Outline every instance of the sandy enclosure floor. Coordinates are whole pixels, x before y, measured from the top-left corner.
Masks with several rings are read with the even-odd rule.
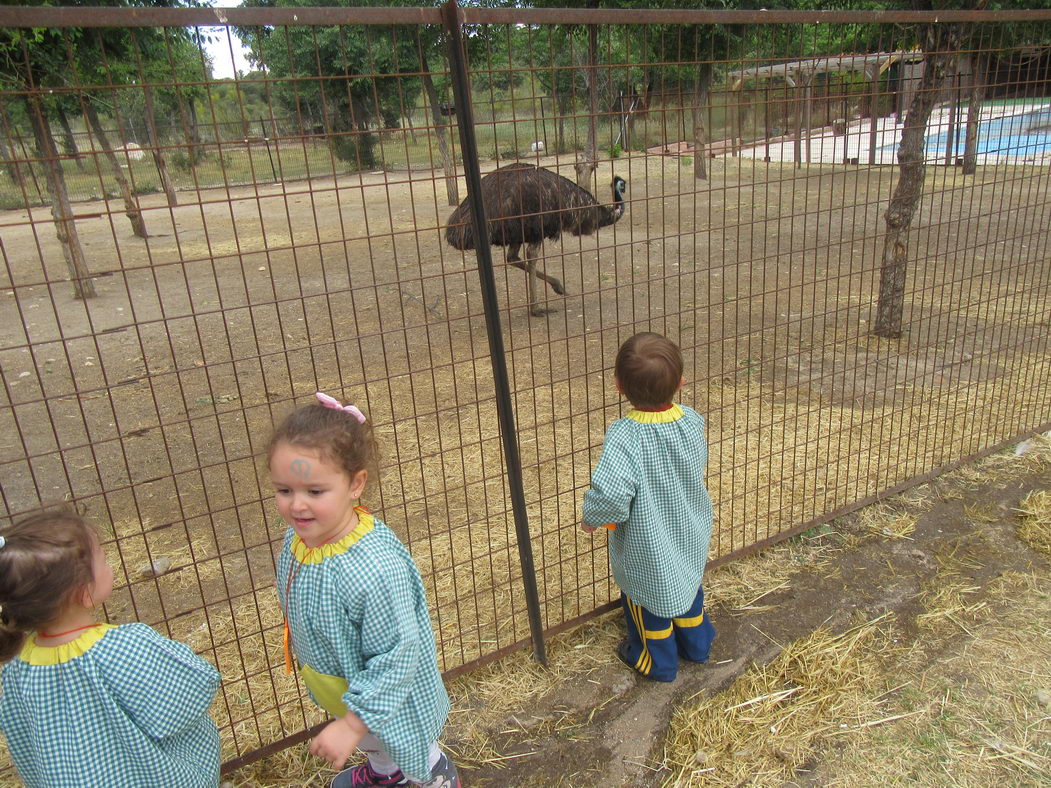
[[[409,544],[428,584],[444,669],[455,668],[522,640],[528,632],[474,255],[463,256],[443,243],[444,185],[430,176],[392,172],[179,195],[185,204],[169,209],[157,194],[143,199],[150,239],[137,240],[114,203],[78,204],[78,226],[100,294],[88,302],[74,301],[48,213],[0,213],[4,270],[0,274],[0,484],[5,515],[71,495],[109,532],[120,586],[106,612],[113,621],[145,620],[213,658],[227,679],[217,708],[229,758],[298,730],[318,717],[282,666],[272,562],[282,534],[259,457],[272,421],[319,389],[361,405],[376,425],[383,454],[380,481],[367,495],[368,502]],[[711,181],[699,184],[679,158],[635,156],[602,164],[597,180],[626,177],[630,204],[624,220],[594,236],[547,244],[545,268],[564,280],[568,295],[548,298],[549,316],[529,318],[522,272],[499,265],[497,280],[545,625],[555,627],[612,599],[604,541],[578,532],[579,503],[608,422],[623,413],[609,376],[617,344],[640,329],[668,333],[685,348],[688,383],[682,398],[708,417],[711,462],[708,479],[718,512],[712,556],[723,556],[1048,421],[1051,381],[1047,171],[1039,168],[988,168],[966,179],[955,170],[932,170],[910,242],[911,266],[902,340],[871,338],[885,206],[895,178],[891,168],[772,164],[743,159],[713,159]],[[171,568],[157,579],[139,571],[160,558]]]

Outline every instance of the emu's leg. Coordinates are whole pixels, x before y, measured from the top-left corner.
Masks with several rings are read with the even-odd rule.
[[[539,307],[535,278],[535,257],[533,245],[527,245],[527,260],[521,261],[518,256],[519,245],[514,245],[506,258],[508,263],[526,272],[527,278],[527,295],[530,312],[533,316],[541,316],[551,311]]]
[[[541,248],[540,244],[531,244],[527,246],[527,256],[532,262],[532,269],[534,276],[547,282],[553,291],[557,294],[564,295],[565,291],[561,281],[555,277],[549,275],[535,266],[538,259]]]
[[[539,304],[536,282],[533,275],[535,270],[535,262],[530,259],[526,260],[525,267],[527,278],[527,294],[531,315],[536,316],[543,316],[548,310],[541,308]]]
[[[526,251],[526,260],[522,262],[513,260],[511,255],[507,256],[509,263],[527,272],[527,289],[531,315],[540,316],[550,313],[556,310],[540,307],[535,279],[541,279],[547,282],[555,293],[562,295],[565,291],[560,281],[556,278],[548,275],[537,268],[537,259],[540,248],[540,244],[528,244]],[[517,258],[517,253],[513,257]],[[514,251],[517,252],[517,246]]]
[[[526,262],[521,261],[519,254],[520,244],[511,244],[509,248],[506,259],[507,263],[526,272],[527,276],[527,297],[531,314],[535,315],[544,314],[538,311],[537,297],[535,285],[532,274],[533,270],[533,265],[532,261],[528,259],[528,252]]]

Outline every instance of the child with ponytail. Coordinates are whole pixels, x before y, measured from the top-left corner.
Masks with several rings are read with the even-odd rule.
[[[111,594],[114,578],[94,529],[75,512],[63,509],[44,511],[0,527],[0,664],[0,726],[19,777],[29,788],[96,785],[153,788],[157,786],[212,787],[219,785],[219,735],[208,711],[221,681],[217,670],[182,644],[166,639],[141,622],[117,626],[96,622],[96,610]]]
[[[286,664],[291,671],[294,661],[314,701],[334,718],[311,743],[311,752],[327,760],[333,768],[342,768],[356,748],[365,752],[368,761],[337,774],[333,788],[364,788],[371,786],[421,785],[430,788],[459,788],[457,769],[436,744],[451,706],[437,664],[436,650],[421,577],[408,551],[388,527],[358,504],[376,456],[371,427],[358,407],[346,406],[319,392],[316,403],[296,410],[277,427],[270,441],[268,456],[277,507],[288,528],[277,566],[277,591],[286,622]]]

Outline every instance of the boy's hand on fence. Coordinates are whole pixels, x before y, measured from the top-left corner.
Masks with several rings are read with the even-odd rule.
[[[359,744],[367,729],[355,715],[348,713],[345,717],[335,720],[324,728],[312,741],[309,748],[311,753],[327,761],[332,768],[341,769]]]
[[[597,527],[582,523],[581,528],[584,532],[589,534],[594,533],[597,529]]]

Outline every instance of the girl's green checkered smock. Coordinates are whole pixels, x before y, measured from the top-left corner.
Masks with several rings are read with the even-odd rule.
[[[594,527],[614,522],[618,527],[609,533],[610,560],[616,583],[628,597],[657,616],[671,618],[686,613],[701,587],[713,524],[711,502],[704,483],[707,454],[703,417],[688,406],[675,405],[659,413],[634,410],[608,427],[601,457],[591,477],[591,487],[584,495],[583,522]]]
[[[218,671],[185,645],[167,639],[140,622],[115,627],[101,623],[63,646],[39,647],[31,635],[21,653],[0,670],[0,726],[16,769],[27,787],[58,788],[92,786],[130,788],[157,788],[161,786],[200,788],[219,785],[220,743],[216,726],[207,713],[221,681]]]
[[[430,778],[429,751],[443,729],[450,705],[438,667],[434,637],[420,574],[407,549],[386,525],[362,509],[356,529],[336,542],[310,549],[289,529],[277,565],[278,594],[290,628],[293,651],[310,694],[317,704],[337,718],[352,710],[380,742],[406,776],[423,782]]]

